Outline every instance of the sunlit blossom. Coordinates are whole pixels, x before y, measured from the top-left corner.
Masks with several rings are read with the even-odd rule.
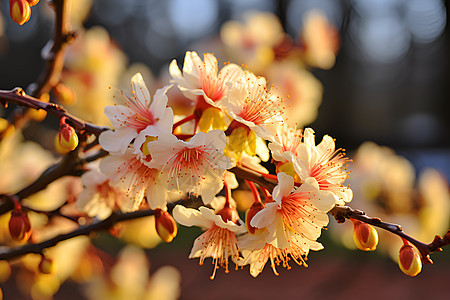
[[[149,206],[153,209],[159,208],[163,209],[166,207],[167,191],[164,182],[160,180],[160,171],[149,167],[141,162],[140,158],[129,149],[123,154],[111,155],[103,159],[100,165],[101,171],[110,178],[110,182],[112,185],[122,189],[127,196],[121,203],[120,208],[123,211],[133,211],[138,209],[145,195]]]
[[[345,168],[345,164],[350,161],[345,155],[342,149],[336,149],[334,139],[327,135],[324,136],[321,142],[316,147],[314,132],[311,128],[306,128],[303,133],[303,143],[297,149],[298,154],[292,161],[295,171],[302,181],[310,177],[314,177],[317,181],[321,190],[331,191],[335,196],[336,204],[342,205],[347,202],[351,201],[353,194],[350,188],[342,185],[349,175]]]
[[[264,208],[255,215],[250,222],[251,226],[259,228],[267,228],[269,233],[265,241],[280,249],[288,248],[293,242],[305,249],[316,248],[317,240],[321,233],[321,229],[328,224],[328,217],[326,213],[334,206],[334,198],[331,192],[319,190],[318,184],[314,178],[309,178],[299,187],[294,190],[294,179],[290,176],[280,171],[277,176],[279,182],[273,192],[273,202],[266,203]]]
[[[88,171],[81,176],[81,179],[85,189],[79,195],[76,202],[78,210],[86,212],[89,216],[93,217],[95,216],[101,219],[107,218],[112,212],[116,206],[120,207],[125,194],[120,190],[115,188],[109,184],[109,178],[95,169]]]
[[[219,130],[212,130],[207,133],[199,132],[187,142],[179,139],[172,134],[159,136],[158,140],[148,143],[148,149],[152,158],[150,165],[161,170],[161,175],[167,183],[170,190],[175,190],[201,195],[203,201],[206,205],[211,202],[216,194],[222,190],[225,170],[231,168],[230,159],[224,155],[224,150],[226,138],[224,132]]]
[[[236,82],[230,85],[230,91],[223,105],[228,114],[235,120],[244,125],[250,130],[254,130],[257,135],[264,139],[270,139],[271,133],[269,129],[277,124],[282,122],[282,117],[283,103],[282,99],[276,96],[266,88],[266,79],[263,77],[258,77],[251,73],[246,71],[245,78],[240,82]]]
[[[99,140],[102,147],[107,151],[124,153],[130,143],[134,139],[145,140],[145,136],[157,136],[162,133],[171,132],[173,121],[173,112],[171,108],[166,107],[168,99],[165,92],[171,87],[167,86],[157,91],[152,102],[148,89],[144,82],[141,74],[138,73],[131,78],[133,97],[125,97],[126,106],[122,105],[109,106],[105,107],[105,113],[109,118],[115,129],[114,131],[106,131],[101,134]]]
[[[183,74],[178,67],[176,60],[172,61],[169,68],[170,73],[173,78],[172,82],[176,83],[185,96],[193,100],[197,102],[197,106],[202,105],[196,101],[201,101],[198,96],[202,97],[209,105],[216,106],[226,96],[228,89],[227,83],[233,82],[239,80],[243,73],[242,68],[234,64],[226,64],[219,72],[217,59],[212,53],[204,53],[204,63],[195,51],[187,51],[185,57],[183,67]]]
[[[235,264],[239,260],[239,253],[237,243],[236,234],[243,234],[246,230],[245,226],[238,224],[243,222],[238,219],[237,211],[234,208],[226,207],[216,213],[211,209],[202,206],[198,210],[187,208],[178,204],[173,211],[173,215],[176,221],[185,226],[198,226],[207,230],[195,240],[189,258],[200,258],[200,264],[202,265],[207,257],[211,257],[213,261],[214,269],[211,279],[214,279],[216,270],[220,266],[224,267],[227,274],[228,272],[228,266],[230,257]]]

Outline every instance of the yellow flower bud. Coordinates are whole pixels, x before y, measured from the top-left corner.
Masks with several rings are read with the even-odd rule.
[[[355,219],[351,219],[354,225],[353,238],[356,245],[360,250],[366,251],[370,251],[375,250],[378,243],[378,235],[376,229],[372,226]]]
[[[411,276],[415,276],[421,272],[422,267],[422,263],[419,254],[414,250],[413,246],[409,245],[410,244],[405,244],[400,248],[398,262],[400,268],[403,272],[405,274]]]
[[[11,217],[9,223],[9,229],[11,236],[14,240],[21,241],[26,241],[30,238],[31,234],[31,225],[28,217],[26,213],[25,213],[20,209],[15,208],[12,212],[11,210]]]
[[[155,212],[155,227],[157,232],[161,239],[167,243],[170,243],[177,234],[177,226],[175,221],[171,215],[166,211],[164,211],[160,209],[156,209]]]
[[[31,14],[31,10],[30,5],[26,0],[10,0],[10,14],[13,21],[20,25],[22,25],[27,22],[30,18]]]
[[[54,146],[57,153],[61,155],[67,154],[71,150],[62,147],[59,142],[59,135],[56,135],[54,141]]]
[[[48,258],[44,256],[42,256],[41,260],[38,266],[40,272],[44,274],[52,274],[54,271],[54,265],[53,260]]]
[[[63,122],[60,126],[60,130],[58,136],[58,141],[59,145],[63,148],[71,151],[75,149],[78,145],[78,137],[73,127],[70,126],[64,123]]]

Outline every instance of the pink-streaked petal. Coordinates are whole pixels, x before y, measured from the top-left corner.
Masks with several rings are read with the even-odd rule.
[[[218,75],[219,80],[224,83],[238,81],[240,80],[244,73],[244,72],[241,67],[235,64],[226,64],[221,70]]]
[[[121,105],[115,105],[111,106],[107,106],[103,109],[105,114],[111,122],[111,123],[115,129],[116,129],[127,126],[126,123],[129,118],[135,115],[135,113],[131,108]]]

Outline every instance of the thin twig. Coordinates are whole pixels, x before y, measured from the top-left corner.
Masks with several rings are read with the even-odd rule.
[[[78,131],[85,131],[94,134],[95,136],[99,136],[101,132],[109,129],[110,128],[95,125],[84,121],[72,115],[65,110],[62,106],[52,103],[44,102],[34,97],[25,94],[24,90],[21,88],[16,88],[12,90],[0,90],[0,102],[5,105],[10,102],[18,105],[34,109],[42,109],[55,116],[59,118],[66,117],[68,123]]]
[[[381,228],[407,240],[415,246],[419,251],[421,255],[423,263],[429,264],[433,263],[429,255],[430,253],[442,251],[442,247],[450,244],[450,229],[443,238],[437,235],[432,242],[428,244],[421,242],[406,234],[400,225],[384,222],[379,218],[369,217],[362,211],[354,209],[348,206],[336,206],[328,212],[335,218],[338,223],[343,223],[347,219],[355,219],[368,224]]]

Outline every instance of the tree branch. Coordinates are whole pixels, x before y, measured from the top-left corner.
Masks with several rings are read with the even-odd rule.
[[[42,94],[50,92],[58,83],[64,66],[65,50],[66,45],[75,39],[75,33],[72,31],[70,21],[69,4],[67,0],[54,0],[52,4],[54,5],[56,20],[53,44],[47,57],[44,71],[41,75],[36,87],[31,94],[38,99]]]
[[[436,234],[434,241],[428,244],[421,242],[406,234],[404,232],[400,225],[384,222],[379,218],[369,217],[362,211],[354,209],[348,206],[336,206],[328,212],[336,219],[337,223],[341,223],[345,222],[345,219],[355,219],[368,224],[381,228],[407,240],[417,248],[421,255],[423,263],[429,264],[433,263],[429,255],[433,252],[438,252],[442,251],[442,247],[450,244],[450,228],[443,238]]]
[[[107,155],[108,153],[102,149],[96,153],[83,159],[80,159],[76,150],[69,153],[63,157],[61,161],[49,167],[32,183],[15,194],[19,201],[46,188],[49,184],[58,179],[65,176],[80,176],[84,171],[82,166],[86,163],[96,160]],[[11,195],[0,195],[5,200],[0,206],[0,215],[2,215],[13,209],[14,207],[12,200]]]
[[[95,136],[99,136],[101,132],[109,129],[110,128],[95,125],[84,121],[74,116],[69,113],[61,106],[57,104],[53,103],[44,102],[34,97],[25,94],[24,90],[21,88],[16,88],[12,90],[0,90],[0,102],[5,106],[9,103],[13,103],[21,106],[30,108],[35,109],[42,109],[55,116],[59,118],[65,117],[71,126],[78,131],[85,131],[94,134]]]
[[[68,233],[58,235],[53,238],[47,240],[40,243],[32,244],[28,244],[13,248],[4,247],[0,249],[0,260],[9,260],[31,253],[41,254],[44,249],[52,247],[56,245],[60,242],[66,240],[79,236],[88,235],[92,232],[102,231],[110,229],[111,227],[120,222],[131,220],[154,215],[155,211],[150,209],[146,210],[140,210],[128,213],[114,212],[111,216],[104,220],[95,222],[87,225],[81,226],[75,230]],[[167,205],[169,212],[178,204],[183,203],[183,199]]]

